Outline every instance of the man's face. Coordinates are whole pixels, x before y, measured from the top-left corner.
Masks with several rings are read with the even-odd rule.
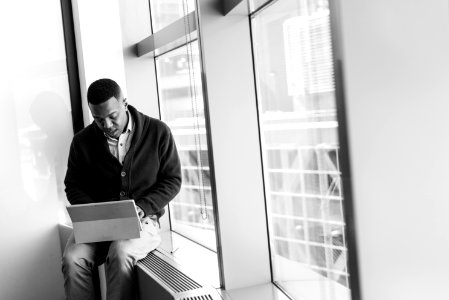
[[[118,100],[114,97],[112,97],[105,102],[95,105],[89,103],[89,107],[96,123],[102,131],[103,131],[108,135],[114,138],[118,138],[123,131],[127,123],[127,119],[126,108],[124,100]]]

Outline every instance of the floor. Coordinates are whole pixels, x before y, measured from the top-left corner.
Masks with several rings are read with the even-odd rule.
[[[226,291],[218,289],[218,291],[224,300],[291,300],[280,291],[277,287],[270,283],[267,284],[250,287],[240,289],[230,290],[226,290]]]

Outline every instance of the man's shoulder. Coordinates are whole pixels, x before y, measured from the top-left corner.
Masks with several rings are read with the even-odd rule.
[[[134,117],[137,117],[137,122],[138,122],[145,128],[150,131],[154,131],[155,130],[164,132],[169,131],[169,128],[167,124],[161,120],[153,117],[151,117],[137,110],[137,109],[133,107],[130,109],[133,114]]]
[[[94,123],[92,123],[90,124],[75,134],[73,138],[73,142],[82,142],[87,141],[93,138],[95,133]]]
[[[149,117],[149,121],[148,132],[150,135],[154,135],[158,137],[158,139],[163,139],[163,140],[167,139],[170,135],[171,131],[169,127],[166,123],[159,119]]]
[[[169,129],[168,125],[164,122],[162,120],[151,117],[148,117],[150,121],[152,126],[165,130],[167,130]]]

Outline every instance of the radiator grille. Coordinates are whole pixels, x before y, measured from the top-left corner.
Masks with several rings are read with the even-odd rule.
[[[156,275],[169,287],[175,292],[179,293],[201,288],[202,286],[187,276],[170,264],[159,257],[153,253],[149,253],[147,257],[139,261],[148,269],[148,270]],[[207,295],[208,298],[198,298],[204,296],[199,296],[184,298],[182,299],[191,300],[206,300],[213,299]]]

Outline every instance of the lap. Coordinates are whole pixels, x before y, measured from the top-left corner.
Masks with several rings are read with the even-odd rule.
[[[73,261],[77,261],[83,259],[92,264],[100,265],[104,262],[111,242],[85,243],[76,244],[75,241],[73,231],[67,242],[63,255],[63,259],[69,262]]]
[[[159,225],[148,217],[146,217],[142,223],[142,230],[140,238],[108,242],[86,243],[76,244],[75,242],[73,232],[70,236],[66,245],[63,256],[64,260],[75,261],[81,259],[83,259],[93,264],[99,265],[105,262],[106,258],[111,256],[116,257],[130,257],[136,261],[145,257],[150,252],[159,246],[161,241]]]

